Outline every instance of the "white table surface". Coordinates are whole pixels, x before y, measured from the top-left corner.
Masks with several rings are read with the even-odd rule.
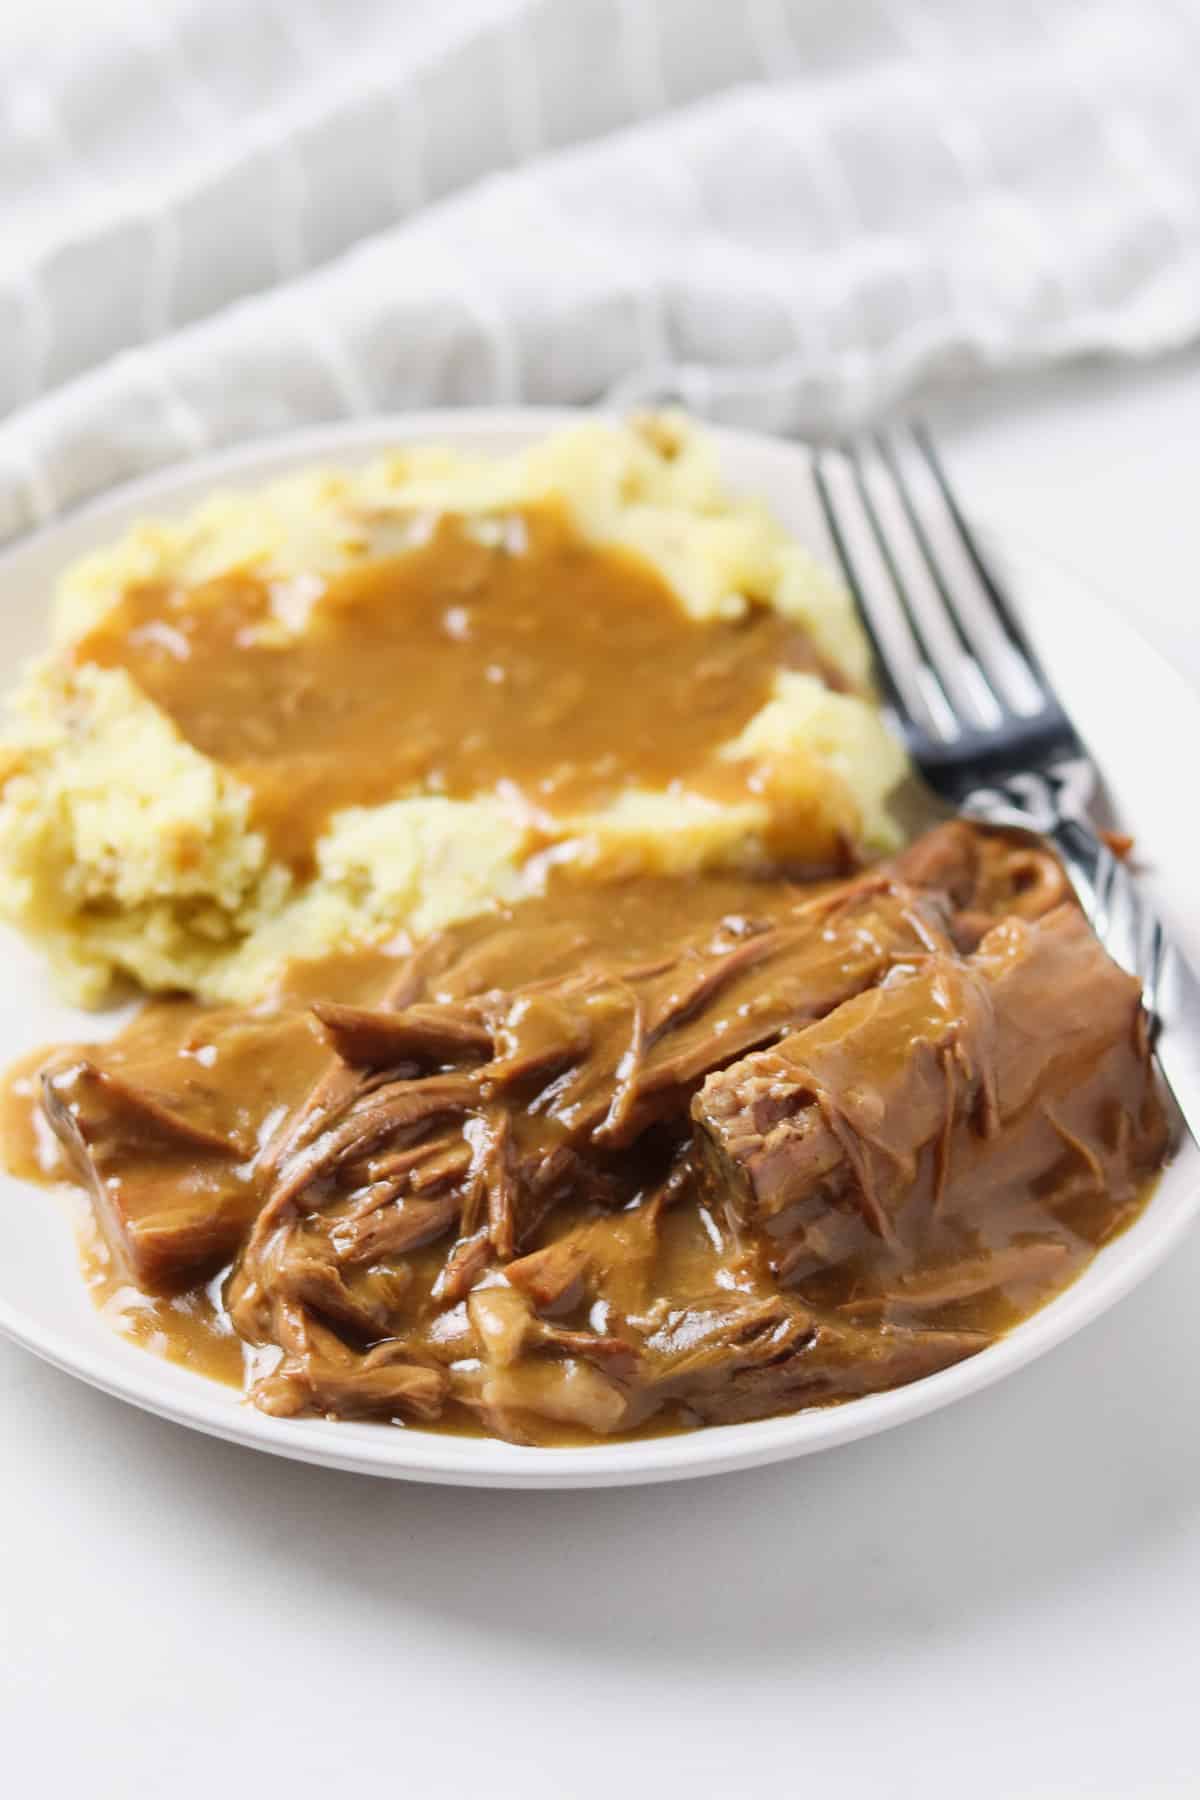
[[[0,1341],[0,1793],[100,1800],[354,1793],[571,1800],[801,1794],[822,1783],[846,1798],[1200,1794],[1195,1722],[1200,1671],[1200,1237],[1193,1237],[1161,1273],[1089,1331],[999,1388],[893,1434],[784,1467],[676,1487],[557,1495],[464,1492],[377,1482],[277,1461],[184,1432],[92,1392]],[[1200,685],[1196,533],[1200,355],[1147,372],[1084,371],[937,408],[948,448],[975,510],[1089,575]]]

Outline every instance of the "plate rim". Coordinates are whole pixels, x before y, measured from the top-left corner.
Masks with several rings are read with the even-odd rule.
[[[1070,1338],[1126,1296],[1169,1256],[1200,1211],[1200,1148],[1185,1139],[1172,1158],[1192,1167],[1192,1185],[1155,1213],[1157,1195],[1131,1227],[1099,1252],[1078,1280],[1028,1320],[975,1356],[910,1385],[832,1407],[658,1438],[564,1449],[520,1448],[492,1440],[346,1421],[272,1419],[254,1411],[236,1391],[135,1347],[100,1322],[96,1348],[87,1350],[0,1296],[0,1333],[84,1383],[177,1424],[275,1455],[385,1477],[458,1485],[541,1489],[627,1485],[696,1478],[816,1453],[901,1425],[989,1387]],[[431,409],[337,421],[253,440],[170,465],[105,491],[0,549],[0,581],[23,559],[61,541],[64,561],[80,552],[69,540],[148,504],[169,508],[172,491],[244,476],[269,481],[290,464],[382,449],[390,441],[494,439],[511,443],[606,414],[587,408],[476,407]],[[1187,715],[1200,754],[1200,698],[1150,643],[1083,580],[1008,532],[991,534],[1013,567],[1052,572],[1055,582],[1072,587],[1102,616],[1105,635],[1131,646],[1131,656],[1166,686]],[[802,478],[811,452],[805,443],[698,422],[703,432],[732,457],[792,456]]]

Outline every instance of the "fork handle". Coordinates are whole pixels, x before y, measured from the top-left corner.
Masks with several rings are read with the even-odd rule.
[[[1170,941],[1159,915],[1126,865],[1096,833],[1081,806],[1075,806],[1078,781],[1019,775],[998,788],[979,789],[965,797],[961,811],[984,822],[1034,831],[1054,843],[1091,926],[1112,957],[1139,980],[1151,1025],[1156,1060],[1191,1135],[1200,1144],[1200,981],[1179,949]]]

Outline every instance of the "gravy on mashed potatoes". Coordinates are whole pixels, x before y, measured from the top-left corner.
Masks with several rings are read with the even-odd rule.
[[[66,574],[57,600],[55,649],[30,671],[15,704],[0,797],[0,911],[45,948],[69,995],[91,1004],[119,977],[215,999],[253,999],[290,959],[439,928],[538,886],[548,857],[591,876],[827,868],[895,845],[888,801],[904,762],[865,689],[866,650],[848,598],[758,506],[724,492],[710,446],[678,419],[627,425],[591,422],[500,459],[404,450],[355,472],[294,475],[261,492],[220,496],[181,521],[144,525]]]
[[[676,782],[715,801],[744,799],[756,759],[729,757],[727,747],[769,700],[778,674],[806,669],[840,692],[846,680],[820,661],[802,624],[758,602],[731,619],[690,619],[654,568],[627,552],[587,545],[554,510],[510,513],[499,541],[463,516],[443,515],[426,544],[333,577],[315,596],[300,630],[281,628],[267,583],[252,575],[231,575],[194,590],[147,584],[130,591],[72,651],[74,665],[124,669],[192,746],[228,770],[252,795],[250,824],[263,832],[274,855],[302,876],[311,873],[314,847],[338,812],[420,792],[463,798],[502,791],[552,835],[559,821],[606,805],[637,783],[661,790]]]

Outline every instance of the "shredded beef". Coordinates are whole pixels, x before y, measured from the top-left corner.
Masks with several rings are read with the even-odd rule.
[[[253,1399],[266,1410],[428,1422],[452,1411],[518,1443],[637,1430],[649,1421],[726,1423],[849,1398],[917,1378],[973,1354],[1065,1280],[1131,1210],[1166,1141],[1136,985],[1109,961],[1071,900],[1059,864],[1037,844],[955,822],[929,834],[891,863],[841,882],[748,891],[745,905],[702,919],[664,917],[658,942],[595,949],[556,919],[531,941],[519,913],[433,940],[398,968],[378,1006],[320,998],[304,1016],[312,1077],[247,1136],[185,1093],[189,1105],[77,1056],[45,1074],[45,1112],[141,1280],[174,1279],[238,1251],[224,1299],[237,1332],[262,1350]]]

